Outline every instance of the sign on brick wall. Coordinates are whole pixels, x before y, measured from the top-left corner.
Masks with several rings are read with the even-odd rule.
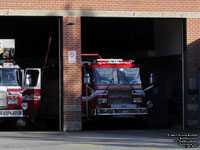
[[[72,50],[71,50],[69,51],[68,52],[68,62],[71,63],[76,63],[76,51]]]

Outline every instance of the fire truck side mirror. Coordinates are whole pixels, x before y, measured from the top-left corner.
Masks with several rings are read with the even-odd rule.
[[[28,87],[32,84],[31,74],[30,76],[30,74],[26,74],[25,81],[25,86]]]
[[[155,82],[155,77],[153,73],[151,73],[150,76],[150,81],[149,79],[150,84],[154,84]]]
[[[89,74],[85,74],[84,79],[84,84],[90,84],[91,83],[90,80],[90,75]]]

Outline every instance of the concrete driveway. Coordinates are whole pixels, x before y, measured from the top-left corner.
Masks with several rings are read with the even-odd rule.
[[[42,132],[38,131],[26,132],[0,132],[0,149],[11,150],[167,150],[186,149],[181,147],[184,143],[182,145],[178,145],[181,141],[177,142],[182,136],[184,137],[186,136],[190,138],[189,142],[196,139],[200,132],[198,131],[192,131],[158,130],[109,130],[105,131],[93,131],[71,132]],[[189,148],[196,150],[200,148],[199,146],[195,148]],[[195,144],[199,143],[199,138],[197,143]],[[186,145],[188,141],[184,144]]]

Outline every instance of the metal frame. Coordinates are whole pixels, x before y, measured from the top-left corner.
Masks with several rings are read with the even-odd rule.
[[[0,110],[0,118],[3,117],[25,117],[25,114],[23,110]]]
[[[197,71],[197,75],[198,77],[197,76],[198,82],[198,123],[200,126],[200,68],[199,67]]]
[[[184,53],[185,45],[185,38],[184,34],[186,34],[185,29],[185,20],[182,19],[182,31],[181,35],[182,33],[181,37],[182,35],[181,44],[181,49],[182,65],[182,128],[184,131],[185,127],[185,57]]]
[[[96,111],[97,112],[96,115],[99,116],[97,115],[101,116],[105,115],[120,116],[118,115],[122,116],[120,115],[124,116],[129,115],[127,116],[136,115],[148,115],[148,108],[127,108],[129,109],[125,108],[97,108]],[[108,112],[103,112],[103,113],[100,111],[106,111]],[[129,111],[127,112],[122,112],[124,111]],[[121,112],[116,112],[116,111],[120,111]],[[113,111],[115,112],[112,112]],[[144,112],[145,111],[147,112]]]
[[[63,129],[62,128],[62,113],[63,109],[62,100],[62,88],[63,90],[62,86],[63,86],[62,80],[63,82],[62,77],[62,55],[63,57],[62,52],[62,17],[59,17],[58,20],[58,37],[59,53],[59,130],[61,133]]]

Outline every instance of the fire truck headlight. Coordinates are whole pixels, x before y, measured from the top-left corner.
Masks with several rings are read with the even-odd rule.
[[[148,108],[152,108],[153,106],[153,102],[151,101],[147,101],[146,105],[147,105]]]
[[[21,106],[23,110],[29,109],[28,108],[28,103],[22,103]]]
[[[98,98],[98,104],[108,103],[107,102],[107,98]]]
[[[133,103],[142,103],[142,98],[133,98]]]

